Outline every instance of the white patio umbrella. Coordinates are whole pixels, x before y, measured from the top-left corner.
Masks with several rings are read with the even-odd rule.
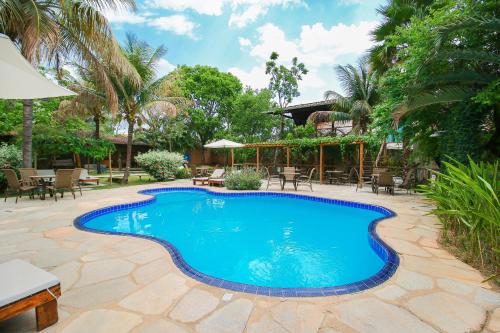
[[[21,54],[13,43],[7,36],[0,34],[0,99],[35,99],[66,96],[76,95],[75,93],[58,85],[38,72]]]
[[[231,150],[231,166],[235,165],[234,164],[234,148],[240,148],[245,146],[243,144],[224,139],[207,144],[203,146],[206,148],[214,149],[221,148],[226,148],[224,149],[230,148]]]

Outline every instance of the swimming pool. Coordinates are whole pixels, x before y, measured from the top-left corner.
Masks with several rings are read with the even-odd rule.
[[[105,208],[85,214],[75,220],[77,228],[95,232],[132,235],[154,240],[162,244],[169,250],[176,265],[186,274],[200,281],[219,287],[256,294],[286,296],[316,296],[341,294],[359,291],[378,285],[393,275],[399,263],[398,255],[374,233],[376,223],[382,219],[394,216],[394,212],[382,207],[336,200],[284,193],[255,192],[251,193],[217,193],[199,188],[166,188],[143,191],[139,193],[155,195],[145,201]]]

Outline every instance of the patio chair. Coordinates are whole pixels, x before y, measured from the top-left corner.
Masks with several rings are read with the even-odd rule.
[[[87,169],[83,168],[82,167],[79,179],[80,184],[91,183],[96,183],[98,186],[99,184],[100,178],[92,176],[90,176]]]
[[[32,178],[30,177],[32,176],[36,176],[37,174],[37,170],[33,168],[20,168],[19,170],[22,184],[28,186],[37,186],[38,182]]]
[[[17,175],[13,169],[0,169],[4,174],[7,180],[7,188],[5,191],[5,197],[4,201],[5,203],[9,192],[16,194],[16,203],[18,202],[18,198],[20,198],[24,193],[28,193],[30,198],[34,199],[34,193],[38,186],[29,185],[25,185],[17,179]]]
[[[0,274],[2,282],[0,285],[0,321],[6,320],[24,312],[35,308],[37,330],[40,331],[56,323],[58,319],[57,299],[61,294],[60,281],[56,276],[20,259],[16,259],[0,264]]]
[[[81,195],[82,197],[82,191],[80,181],[81,173],[83,169],[81,168],[75,168],[72,175],[73,185],[74,188],[78,188]]]
[[[73,177],[74,169],[59,169],[56,173],[55,180],[53,184],[46,187],[53,195],[57,202],[57,192],[61,192],[61,198],[63,198],[64,192],[65,190],[70,191],[76,200],[76,197],[74,191],[74,182]]]
[[[225,170],[223,169],[215,169],[210,177],[194,177],[193,180],[193,185],[196,185],[197,183],[201,183],[201,185],[204,185],[209,183],[209,179],[214,179],[223,177]]]
[[[294,167],[284,167],[283,170],[282,182],[282,186],[281,189],[283,190],[287,182],[292,182],[295,190],[297,190],[297,185],[296,181],[297,179],[296,168]]]
[[[216,169],[208,179],[208,185],[211,186],[217,185],[220,186],[224,186],[225,178],[225,170],[223,169]],[[220,176],[214,172],[218,170],[222,170],[222,172]]]
[[[279,175],[271,175],[269,169],[266,167],[264,167],[267,177],[267,183],[266,190],[268,190],[269,186],[274,183],[279,184],[281,187],[281,180]]]
[[[296,180],[296,186],[309,186],[309,187],[312,193],[313,190],[312,185],[312,181],[313,175],[315,171],[315,168],[312,168],[308,176],[304,175],[300,175]]]
[[[377,182],[375,185],[375,190],[378,196],[379,190],[379,188],[382,187],[390,194],[394,195],[394,182],[392,173],[386,172],[380,172],[378,178]]]

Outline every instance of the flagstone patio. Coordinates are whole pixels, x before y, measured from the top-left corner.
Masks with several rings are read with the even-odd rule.
[[[375,195],[367,189],[356,192],[355,187],[316,185],[313,195],[382,205],[398,213],[396,217],[382,221],[377,228],[378,234],[399,253],[401,263],[395,275],[380,286],[360,293],[340,296],[309,298],[283,298],[259,296],[225,290],[203,284],[184,275],[173,263],[167,251],[156,242],[130,237],[94,234],[77,230],[73,225],[74,218],[90,210],[115,204],[130,202],[143,198],[137,191],[147,188],[170,186],[188,186],[189,181],[176,181],[165,184],[155,184],[107,190],[87,191],[75,200],[69,195],[58,202],[22,199],[16,206],[12,197],[0,205],[0,263],[13,258],[21,258],[52,272],[60,278],[63,293],[59,301],[59,322],[43,332],[114,332],[224,333],[319,332],[323,333],[346,332],[496,332],[500,331],[500,295],[489,284],[481,283],[484,279],[478,271],[453,257],[437,243],[439,223],[435,217],[426,215],[430,208],[420,196],[397,193],[394,197],[385,194]],[[0,332],[35,332],[34,310],[0,324]]]

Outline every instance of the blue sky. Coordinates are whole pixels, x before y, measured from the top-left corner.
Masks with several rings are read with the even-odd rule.
[[[163,75],[180,64],[194,65],[198,64],[214,66],[223,71],[228,71],[240,78],[244,85],[248,85],[255,89],[267,87],[268,79],[264,71],[264,64],[273,50],[279,52],[281,63],[288,64],[295,55],[303,62],[310,71],[300,84],[301,96],[291,104],[311,102],[321,100],[326,90],[341,91],[335,77],[334,65],[352,63],[372,45],[368,32],[376,26],[378,18],[375,9],[385,0],[332,0],[326,1],[284,0],[137,0],[138,8],[134,13],[121,11],[106,13],[119,40],[123,40],[127,32],[133,33],[153,46],[163,45],[169,50],[160,63],[159,69]]]

